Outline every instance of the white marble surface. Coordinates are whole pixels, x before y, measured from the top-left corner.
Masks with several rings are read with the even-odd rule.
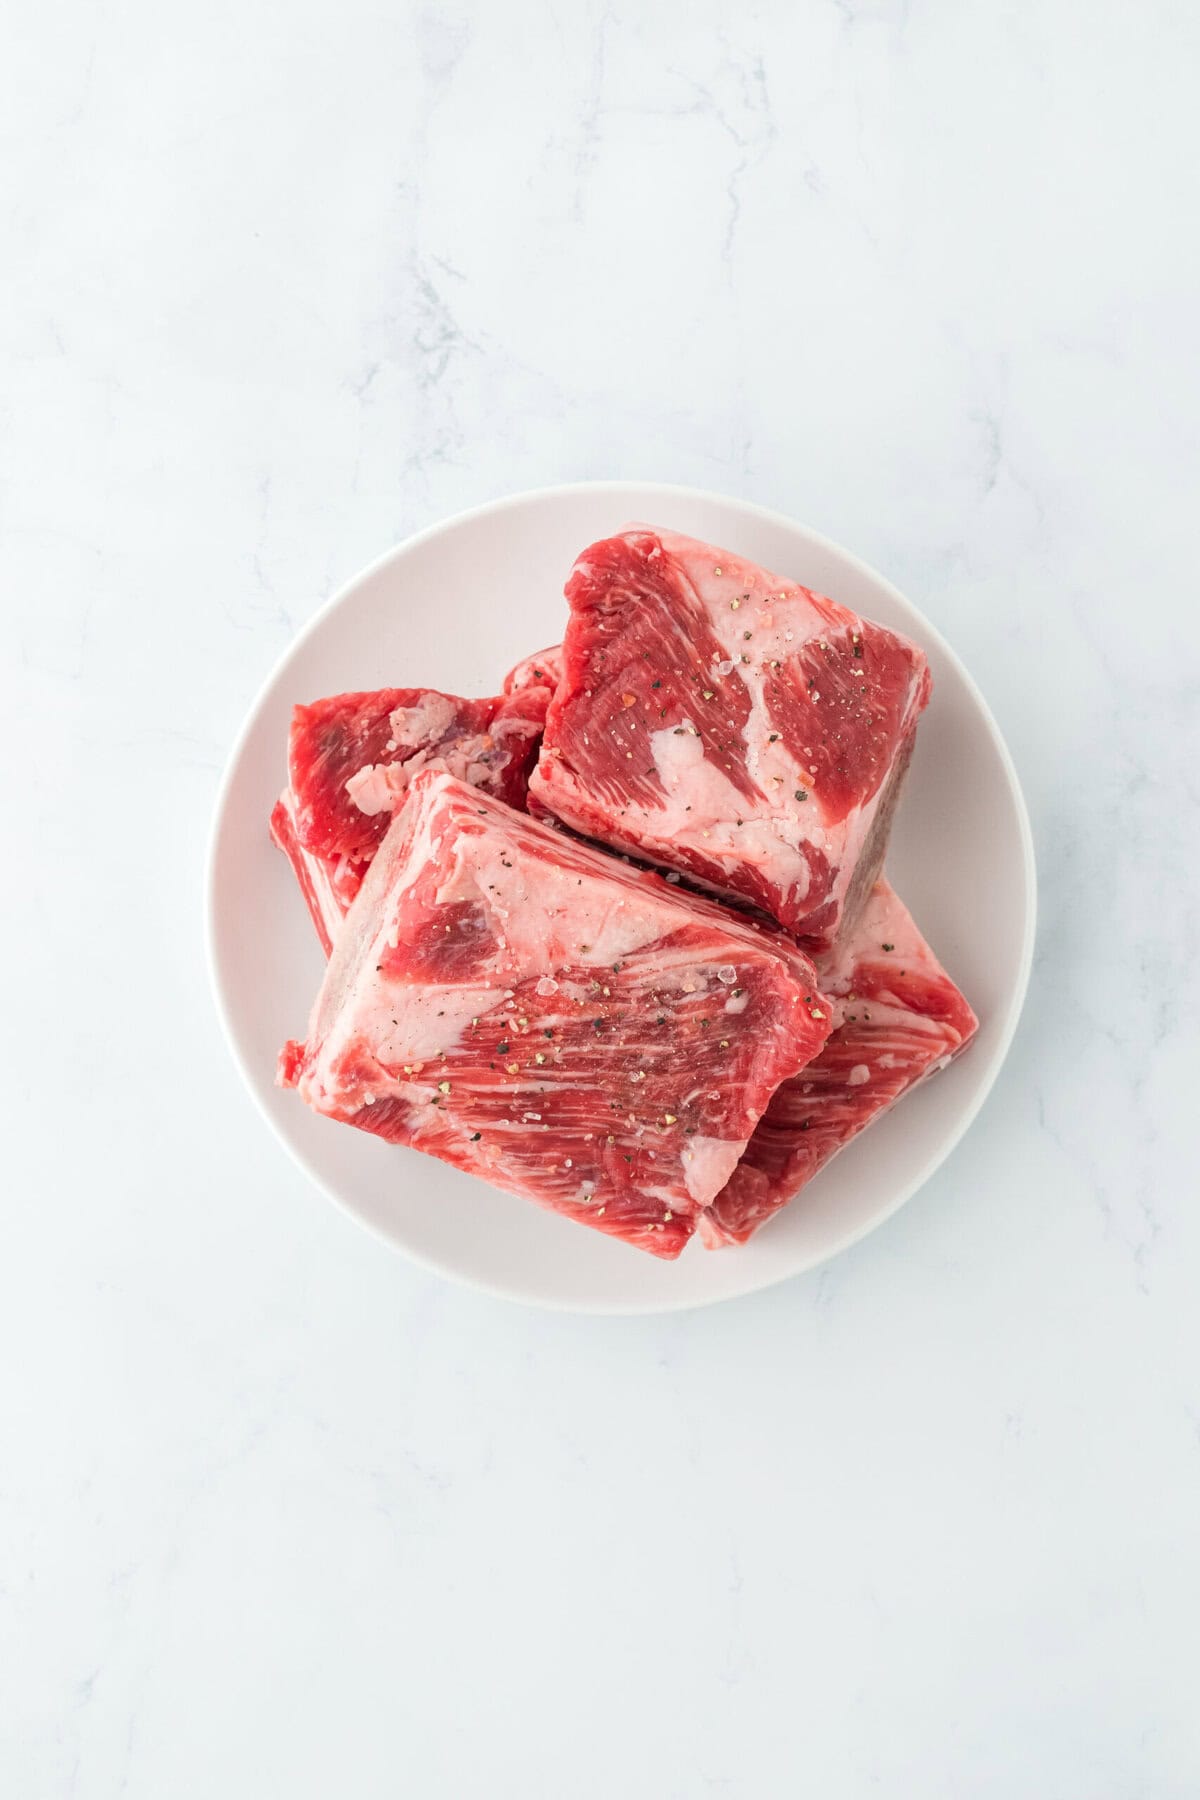
[[[770,0],[764,5],[213,4],[61,4],[10,11],[0,72],[0,592],[3,596],[5,1237],[0,1266],[0,1791],[12,1798],[393,1797],[1097,1800],[1199,1793],[1200,1219],[1195,1156],[1197,984],[1197,366],[1200,13],[1167,0],[1000,7],[987,0]],[[1034,990],[1012,1060],[977,1127],[917,1201],[822,1274],[711,1312],[624,1323],[537,1315],[440,1284],[389,1255],[305,1186],[255,1116],[220,1042],[202,966],[200,882],[218,769],[249,698],[288,637],[333,586],[410,529],[505,490],[597,474],[696,482],[784,508],[858,549],[914,596],[966,655],[998,713],[1026,782],[1041,858],[1043,920]]]

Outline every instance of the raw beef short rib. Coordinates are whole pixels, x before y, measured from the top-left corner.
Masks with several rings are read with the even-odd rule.
[[[716,548],[676,534],[634,527],[583,552],[566,586],[570,617],[540,756],[530,782],[530,804],[585,834],[763,909],[817,950],[829,946],[863,901],[882,865],[892,812],[931,684],[925,657],[915,644],[830,600]]]
[[[429,689],[392,689],[336,696],[294,709],[289,742],[289,769],[293,785],[284,791],[270,817],[271,836],[291,863],[327,956],[341,919],[356,894],[372,856],[417,769],[436,763],[518,807],[525,806],[528,779],[543,731],[553,684],[541,672],[535,677],[530,659],[530,673],[499,697],[467,701]]]
[[[286,1046],[280,1074],[317,1111],[417,1149],[665,1258],[676,1256],[727,1182],[776,1087],[818,1053],[830,1026],[811,963],[779,932],[747,922],[649,872],[632,869],[527,817],[437,769],[416,774],[337,937],[305,1043]]]
[[[421,767],[436,761],[467,782],[485,788],[511,805],[524,806],[528,776],[541,739],[550,690],[533,682],[511,695],[470,700],[429,689],[391,689],[334,696],[294,708],[289,743],[289,784],[294,797],[294,827],[302,847],[318,855],[369,858],[384,836],[392,813],[402,804],[409,780]]]
[[[366,865],[344,856],[323,857],[305,849],[298,837],[295,826],[295,799],[290,789],[286,789],[272,811],[270,825],[272,839],[289,860],[326,955],[330,955],[340,925],[361,884]]]
[[[726,1188],[704,1215],[700,1229],[708,1245],[743,1242],[790,1200],[842,1148],[932,1072],[940,1068],[968,1044],[978,1025],[971,1007],[943,969],[894,891],[883,879],[875,885],[852,933],[832,956],[818,962],[818,980],[832,1007],[835,1029],[816,1058],[777,1090]]]

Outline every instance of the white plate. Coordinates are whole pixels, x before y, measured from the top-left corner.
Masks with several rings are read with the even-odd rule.
[[[595,483],[527,493],[457,517],[394,548],[323,607],[281,661],[259,696],[235,748],[218,801],[210,860],[209,938],[214,987],[231,1047],[251,1091],[277,1134],[312,1180],[363,1223],[431,1269],[526,1302],[579,1311],[629,1313],[688,1307],[754,1291],[818,1264],[868,1232],[897,1209],[941,1163],[976,1114],[1009,1047],[1027,985],[1034,933],[1035,876],[1029,823],[1011,759],[982,697],[950,648],[898,590],[850,554],[796,523],[747,503],[679,487]],[[436,1161],[316,1116],[273,1083],[277,1051],[286,1038],[301,1035],[325,964],[290,869],[268,838],[267,816],[285,780],[285,747],[291,705],[330,693],[398,684],[428,684],[468,694],[493,693],[511,663],[560,639],[566,620],[562,584],[580,548],[634,520],[660,525],[721,545],[908,634],[928,652],[935,686],[894,830],[888,868],[897,888],[981,1018],[978,1039],[965,1055],[852,1144],[746,1247],[709,1253],[695,1241],[670,1265],[487,1186]]]

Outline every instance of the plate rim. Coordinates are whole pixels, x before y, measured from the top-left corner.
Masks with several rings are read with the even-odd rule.
[[[409,533],[343,582],[290,638],[255,691],[228,752],[212,808],[204,868],[204,933],[207,972],[219,1023],[235,1065],[261,1117],[309,1182],[362,1230],[431,1273],[504,1301],[568,1315],[630,1317],[681,1312],[737,1301],[823,1267],[885,1224],[919,1191],[953,1153],[987,1101],[1011,1048],[1027,999],[1037,933],[1038,895],[1035,845],[1026,800],[1012,754],[978,682],[943,634],[893,582],[844,545],[787,513],[735,496],[686,484],[607,478],[543,485],[477,504]],[[995,749],[1014,808],[1022,857],[1024,927],[1017,976],[985,1070],[971,1102],[919,1170],[871,1220],[850,1227],[813,1257],[717,1296],[657,1296],[625,1302],[568,1300],[496,1283],[442,1261],[392,1235],[327,1183],[282,1129],[261,1095],[259,1078],[243,1053],[219,963],[217,875],[221,835],[235,778],[262,707],[287,662],[349,596],[407,552],[474,521],[554,497],[599,495],[631,489],[658,496],[731,507],[778,527],[799,531],[885,590],[920,620],[924,643],[932,643],[961,679]]]

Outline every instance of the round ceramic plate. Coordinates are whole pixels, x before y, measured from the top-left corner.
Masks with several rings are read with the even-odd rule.
[[[838,546],[781,516],[739,501],[678,487],[595,483],[529,493],[478,509],[417,535],[383,557],[322,608],[280,662],[255,703],[232,756],[218,801],[210,864],[210,956],[218,1003],[235,1057],[266,1118],[308,1176],[360,1221],[431,1269],[522,1301],[579,1311],[636,1312],[687,1307],[747,1293],[813,1267],[861,1237],[895,1211],[942,1162],[978,1111],[1009,1046],[1026,989],[1034,934],[1035,884],[1030,829],[1014,768],[986,704],[956,656],[917,610],[880,576]],[[937,953],[979,1014],[980,1033],[968,1052],[855,1141],[745,1247],[709,1252],[695,1240],[676,1263],[665,1263],[477,1181],[439,1162],[314,1115],[273,1081],[277,1052],[285,1039],[301,1035],[325,964],[290,868],[268,839],[267,816],[285,781],[285,747],[292,703],[346,690],[424,683],[468,695],[497,692],[503,673],[518,659],[560,639],[566,622],[563,582],[581,548],[633,521],[659,525],[721,545],[911,636],[927,651],[935,682],[893,835],[887,871]]]

